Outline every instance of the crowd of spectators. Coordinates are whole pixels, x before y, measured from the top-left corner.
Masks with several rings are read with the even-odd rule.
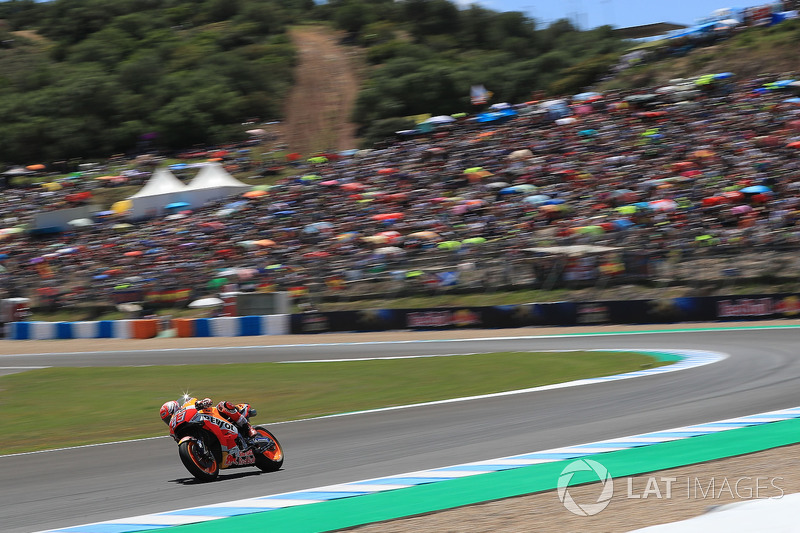
[[[243,284],[255,289],[303,287],[313,282],[336,284],[357,273],[388,264],[401,269],[404,259],[432,253],[468,254],[491,242],[502,241],[505,253],[541,245],[604,244],[630,249],[665,251],[707,246],[741,247],[742,251],[757,246],[795,246],[800,244],[800,106],[788,83],[765,87],[782,76],[742,80],[726,76],[717,82],[698,84],[699,94],[693,100],[669,102],[654,88],[634,93],[612,92],[579,97],[569,103],[570,115],[554,117],[547,102],[511,106],[516,110],[493,121],[479,122],[468,116],[452,121],[443,118],[431,132],[401,135],[378,148],[297,160],[290,164],[294,174],[256,192],[145,221],[132,221],[106,211],[95,217],[95,223],[56,235],[36,236],[6,231],[49,203],[88,188],[80,180],[63,191],[7,189],[0,215],[9,227],[0,231],[0,274],[7,295],[40,297],[40,301],[109,300],[111,295],[143,287],[150,291],[190,290],[192,298]]]

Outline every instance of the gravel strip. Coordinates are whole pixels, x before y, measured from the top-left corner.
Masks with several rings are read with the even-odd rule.
[[[460,532],[480,533],[501,532],[625,532],[644,527],[687,519],[699,515],[716,506],[754,498],[757,492],[762,498],[800,492],[800,444],[755,453],[630,477],[630,498],[627,478],[614,479],[614,494],[606,508],[595,516],[585,517],[574,515],[560,503],[556,490],[501,500],[343,530],[361,533]],[[569,488],[570,495],[578,503],[595,502],[602,491],[598,483]],[[667,495],[667,482],[660,478],[675,478]]]

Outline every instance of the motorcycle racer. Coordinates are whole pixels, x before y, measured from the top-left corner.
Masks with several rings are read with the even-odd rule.
[[[237,404],[227,401],[220,401],[216,407],[219,413],[238,427],[240,431],[240,435],[246,439],[251,439],[258,436],[257,431],[249,424],[249,418],[257,414],[256,410],[246,403]],[[176,401],[168,401],[161,406],[160,415],[163,421],[168,424],[175,413],[181,409],[181,405]],[[205,398],[194,402],[196,409],[207,409],[212,407],[213,403],[210,398]]]

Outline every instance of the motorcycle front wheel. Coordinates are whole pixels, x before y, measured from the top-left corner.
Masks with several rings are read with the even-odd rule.
[[[255,453],[255,463],[258,468],[265,472],[270,472],[279,470],[283,464],[284,456],[282,447],[274,435],[268,430],[262,426],[256,426],[254,429],[262,436],[270,438],[275,445],[269,449],[265,450],[260,453]]]
[[[197,440],[187,440],[179,444],[179,455],[183,464],[190,473],[197,479],[201,481],[212,481],[216,479],[219,473],[219,467],[218,463],[211,452],[203,447]]]

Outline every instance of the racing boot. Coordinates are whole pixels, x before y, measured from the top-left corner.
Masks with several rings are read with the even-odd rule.
[[[250,425],[248,421],[242,417],[237,425],[239,430],[239,434],[243,444],[247,447],[253,446],[255,440],[259,435],[257,431]]]
[[[263,450],[272,450],[274,447],[274,442],[269,437],[262,435],[252,426],[248,422],[244,422],[240,429],[243,438],[249,446],[257,447]]]

